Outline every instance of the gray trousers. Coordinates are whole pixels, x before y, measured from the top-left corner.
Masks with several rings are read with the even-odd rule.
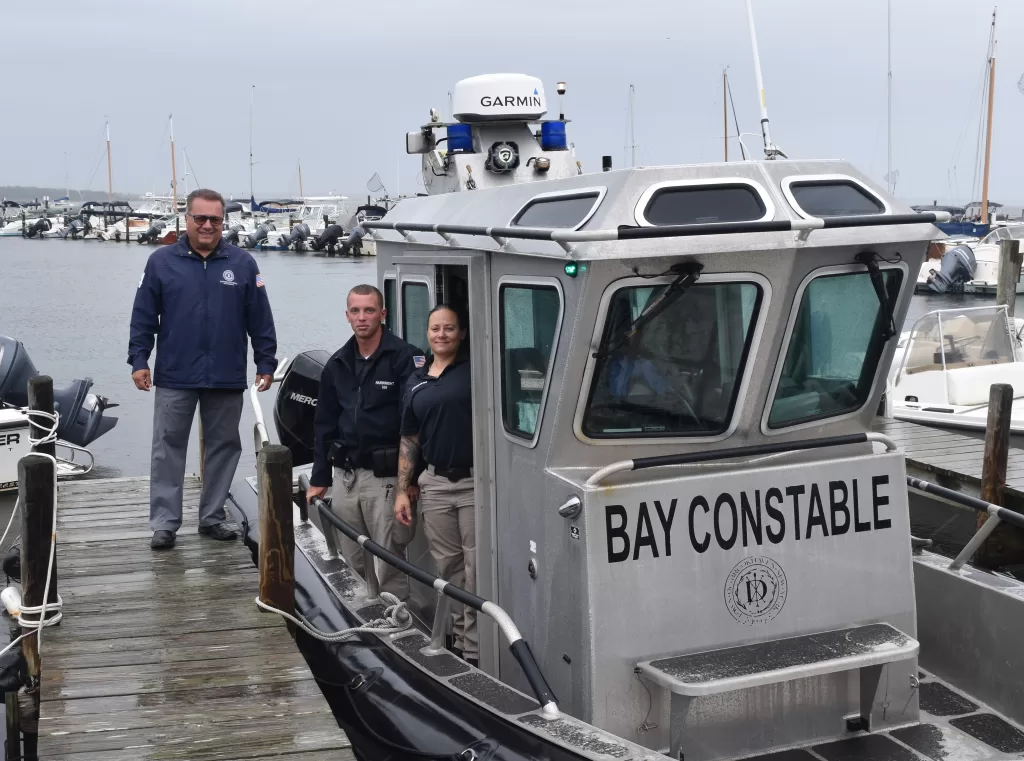
[[[420,496],[418,508],[430,550],[441,578],[472,593],[476,592],[476,566],[474,480],[472,476],[453,483],[426,470],[419,476]],[[455,647],[462,650],[465,658],[478,658],[478,637],[475,611],[453,602]]]
[[[395,477],[376,477],[370,469],[357,469],[349,472],[334,468],[332,492],[332,511],[360,532],[390,551],[405,558],[407,546],[413,537],[415,526],[405,527],[394,519]],[[389,592],[404,601],[410,597],[409,580],[405,574],[381,560],[374,564],[382,592]],[[364,552],[358,544],[339,532],[336,532],[343,557],[358,574],[365,576]]]
[[[150,492],[150,529],[177,531],[182,522],[182,502],[188,440],[197,405],[199,409],[205,448],[203,471],[204,478],[198,515],[200,526],[212,525],[226,520],[225,504],[241,454],[241,443],[239,429],[243,400],[243,391],[211,389],[170,389],[157,386],[155,390]]]

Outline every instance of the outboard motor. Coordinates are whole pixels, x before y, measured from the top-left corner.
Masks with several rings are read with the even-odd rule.
[[[61,233],[62,240],[69,237],[73,240],[88,233],[91,229],[91,225],[88,220],[81,217],[76,217],[71,220]]]
[[[24,237],[29,238],[41,237],[43,233],[52,230],[52,222],[47,218],[42,218],[37,220],[32,224],[25,228],[24,233]]]
[[[116,406],[103,397],[90,393],[93,382],[90,377],[83,380],[74,380],[66,386],[54,389],[54,408],[60,415],[57,434],[59,439],[84,447],[116,425],[117,418],[104,415],[104,410]],[[27,388],[28,380],[39,373],[21,342],[0,334],[0,402],[16,407],[28,407]]]
[[[283,251],[293,244],[296,244],[296,250],[300,250],[300,244],[310,236],[310,229],[307,223],[297,223],[287,234],[282,236],[278,244]]]
[[[160,220],[154,220],[146,231],[138,235],[137,242],[141,244],[146,243],[154,243],[159,240],[167,226],[167,222]]]
[[[931,291],[938,293],[945,293],[950,290],[957,291],[961,290],[963,284],[973,279],[976,266],[976,258],[972,249],[966,245],[959,245],[947,251],[941,259],[941,269],[937,272],[933,271],[932,275],[928,278],[928,286]]]
[[[277,229],[273,223],[266,222],[259,225],[253,234],[244,237],[243,244],[245,248],[255,248],[258,244],[267,240],[269,231]]]
[[[314,420],[322,370],[332,354],[323,350],[312,350],[297,355],[290,364],[280,385],[274,410],[274,422],[282,444],[291,450],[293,467],[313,462]]]
[[[244,226],[240,224],[236,224],[230,226],[223,234],[223,240],[227,243],[233,245],[238,245],[240,233],[244,228]]]
[[[366,233],[361,226],[356,226],[352,230],[347,238],[338,250],[339,255],[343,256],[350,253],[354,256],[361,256],[361,241]]]
[[[317,251],[321,251],[326,250],[333,253],[338,245],[338,241],[344,233],[343,226],[336,224],[332,224],[327,226],[323,232],[311,241],[312,248]]]

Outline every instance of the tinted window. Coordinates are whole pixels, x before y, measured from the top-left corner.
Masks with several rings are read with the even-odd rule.
[[[880,214],[884,212],[884,205],[878,200],[854,183],[839,181],[822,181],[818,182],[795,182],[790,185],[790,190],[799,208],[808,215],[821,218],[828,217]]]
[[[384,283],[383,295],[384,297],[384,304],[387,314],[385,320],[388,327],[393,331],[396,325],[395,321],[397,314],[395,311],[395,302],[396,280],[393,278],[385,278]]]
[[[511,224],[517,226],[540,228],[575,228],[584,220],[596,203],[599,194],[595,193],[562,196],[533,200],[515,216]]]
[[[871,283],[869,274],[865,272],[823,276],[814,280],[805,288],[768,422],[769,427],[777,428],[856,411],[864,405],[870,392],[884,344],[881,335],[883,320],[879,300]],[[889,303],[893,305],[898,297],[903,275],[899,269],[882,270]]]
[[[549,365],[559,321],[560,301],[557,289],[552,286],[507,285],[500,289],[502,386],[502,405],[504,426],[509,433],[531,440],[539,427],[544,391],[548,381]]]
[[[431,308],[429,296],[429,289],[426,284],[417,282],[405,282],[402,286],[402,337],[407,341],[416,345],[426,342],[428,314]]]
[[[728,428],[760,303],[761,289],[753,283],[709,283],[692,286],[627,339],[630,326],[665,291],[666,285],[622,287],[611,298],[582,429],[590,438],[623,438],[681,436],[707,436],[722,433]]]
[[[644,210],[644,217],[648,223],[658,226],[748,221],[761,219],[766,214],[766,209],[760,197],[753,187],[741,184],[723,185],[709,186],[688,186],[663,188],[655,192]]]

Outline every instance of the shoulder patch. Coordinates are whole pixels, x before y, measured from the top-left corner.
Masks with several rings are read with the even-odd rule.
[[[422,368],[425,364],[425,356],[421,355],[415,355],[413,358],[414,367],[418,368]]]
[[[258,272],[256,276],[256,286],[257,288],[264,287],[264,281],[261,274]]]

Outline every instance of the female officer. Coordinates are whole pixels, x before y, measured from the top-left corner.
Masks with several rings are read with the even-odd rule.
[[[473,464],[473,437],[470,364],[468,353],[462,346],[467,332],[458,314],[449,305],[437,305],[428,316],[427,337],[432,355],[426,365],[413,373],[408,382],[401,429],[398,482],[394,507],[396,520],[408,527],[412,522],[412,508],[407,492],[421,459],[427,464],[418,480],[420,491],[418,506],[430,550],[442,578],[470,592],[475,592],[475,530]],[[455,615],[455,648],[472,666],[478,663],[478,641],[474,611],[468,608]]]

